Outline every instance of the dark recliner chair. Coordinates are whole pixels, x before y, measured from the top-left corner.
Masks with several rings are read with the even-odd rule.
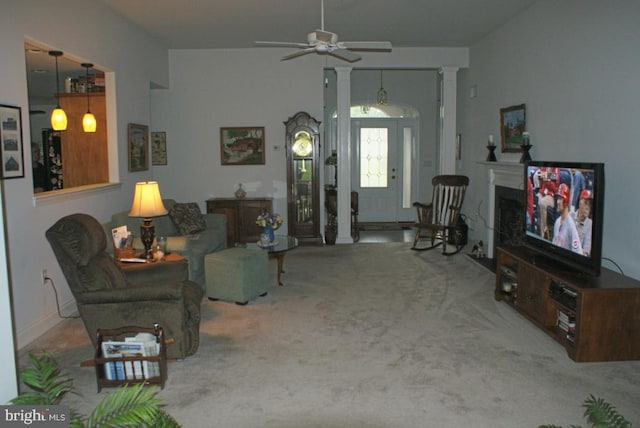
[[[62,218],[46,231],[46,235],[75,299],[81,317],[92,342],[96,346],[98,329],[111,329],[128,326],[152,327],[156,322],[162,327],[167,343],[167,358],[183,358],[196,353],[199,343],[200,306],[203,295],[201,287],[186,279],[186,264],[179,279],[165,273],[153,274],[154,269],[149,269],[149,282],[142,281],[138,270],[135,281],[128,278],[115,261],[106,251],[106,236],[100,223],[94,218],[85,214],[73,214]],[[161,271],[171,264],[157,263]]]

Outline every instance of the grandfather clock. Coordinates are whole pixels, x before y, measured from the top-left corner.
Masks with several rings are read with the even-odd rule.
[[[320,165],[319,128],[320,122],[311,117],[308,113],[299,112],[284,122],[286,129],[287,175],[288,229],[288,234],[296,237],[301,241],[305,241],[321,243],[320,224],[319,181]]]

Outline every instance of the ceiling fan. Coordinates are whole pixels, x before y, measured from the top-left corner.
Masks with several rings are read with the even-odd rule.
[[[321,28],[307,34],[307,43],[288,42],[258,41],[254,42],[256,46],[273,47],[296,47],[301,49],[284,56],[280,60],[287,60],[301,56],[309,53],[328,54],[349,62],[359,61],[362,57],[350,51],[391,51],[392,47],[391,43],[387,41],[349,41],[339,42],[337,34],[324,30],[324,0],[321,0]]]

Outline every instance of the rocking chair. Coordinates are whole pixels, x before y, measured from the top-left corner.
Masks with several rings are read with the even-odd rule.
[[[465,242],[456,232],[456,227],[461,214],[461,209],[469,180],[467,176],[453,175],[439,175],[432,178],[433,191],[432,202],[428,204],[417,202],[413,203],[417,210],[417,222],[413,225],[416,229],[412,249],[418,251],[430,250],[441,245],[443,254],[448,256],[456,254],[461,251],[464,246]],[[424,239],[431,243],[427,246],[419,246],[420,241]],[[454,251],[447,251],[447,244],[451,244],[455,249]]]

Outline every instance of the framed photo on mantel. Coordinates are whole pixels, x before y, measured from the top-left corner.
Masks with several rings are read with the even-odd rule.
[[[521,152],[521,147],[523,134],[526,130],[526,115],[525,104],[517,105],[500,109],[500,122],[501,144],[501,152]]]

